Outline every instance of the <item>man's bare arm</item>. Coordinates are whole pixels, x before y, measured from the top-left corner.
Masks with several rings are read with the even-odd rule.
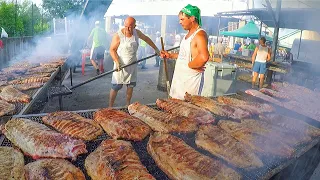
[[[178,58],[178,53],[170,53],[166,51],[161,51],[160,56],[162,58],[166,58],[170,59],[175,60]]]
[[[118,48],[120,44],[120,39],[117,33],[115,36],[114,34],[110,47],[110,54],[113,60],[115,61],[119,61],[119,57],[117,53]]]
[[[254,62],[257,54],[258,48],[259,47],[256,47],[254,52],[252,56],[252,65]]]
[[[145,35],[139,30],[137,30],[137,35],[138,33],[139,38],[146,42],[147,44],[153,48],[158,55],[160,55],[160,51],[154,43],[149,37]]]
[[[117,69],[120,70],[119,55],[118,57],[117,51],[120,44],[120,36],[119,38],[118,34],[115,34],[113,37],[110,47],[110,54],[113,60],[116,64],[117,65]]]
[[[205,65],[209,58],[209,54],[207,46],[208,42],[207,35],[204,31],[200,31],[194,38],[193,40],[195,40],[198,53],[198,55],[188,64],[189,68],[196,69],[202,68]]]

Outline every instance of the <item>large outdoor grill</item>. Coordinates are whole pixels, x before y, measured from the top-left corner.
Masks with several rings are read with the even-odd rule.
[[[294,155],[291,157],[281,158],[264,154],[257,154],[265,165],[261,168],[252,170],[246,170],[233,167],[230,164],[229,166],[237,170],[241,174],[243,175],[243,179],[269,179],[273,177],[281,171],[292,164],[299,161],[300,157],[305,154],[309,154],[307,152],[318,144],[320,139],[315,137],[312,141],[302,145],[296,146]],[[164,179],[169,179],[164,172],[159,169],[150,155],[148,154],[147,149],[148,137],[140,142],[132,142],[134,148],[140,158],[142,163],[146,166],[149,172],[157,179],[166,180]],[[84,162],[87,155],[95,150],[103,140],[110,138],[106,133],[102,135],[93,141],[86,142],[88,154],[80,155],[77,160],[72,163],[81,169],[85,174],[87,179],[90,179],[86,173],[84,166]],[[183,133],[174,133],[172,134],[182,139],[189,145],[197,150],[197,151],[214,159],[218,158],[208,152],[196,147],[195,140],[195,133],[191,133],[187,134]],[[47,114],[31,114],[29,115],[21,115],[15,117],[27,118],[37,122],[42,123],[42,117]],[[96,110],[87,110],[85,111],[75,111],[79,114],[84,117],[92,119],[93,115]],[[237,94],[229,95],[229,96],[242,99],[245,99],[249,101],[256,101],[256,99],[252,98],[242,95]],[[10,141],[4,137],[2,143],[0,137],[0,142],[1,146],[11,146]],[[35,161],[29,157],[25,157],[26,163]],[[156,105],[152,104],[148,106],[154,109],[159,110]],[[122,111],[127,112],[129,111],[125,108],[117,108]],[[217,120],[226,119],[222,117],[216,116]],[[224,160],[218,159],[222,161],[227,164]]]
[[[49,87],[53,86],[54,85],[61,84],[61,82],[66,71],[67,70],[66,63],[63,64],[63,65],[59,67],[51,74],[50,78],[42,87],[35,89],[28,90],[23,92],[31,97],[31,101],[27,104],[23,103],[15,103],[15,110],[12,112],[1,117],[0,118],[0,122],[5,122],[15,115],[19,115],[35,113],[39,113],[42,109],[44,104],[46,103],[48,95],[47,95]]]

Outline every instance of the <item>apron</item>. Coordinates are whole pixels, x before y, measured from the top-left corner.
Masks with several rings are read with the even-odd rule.
[[[129,38],[124,35],[121,30],[117,31],[120,38],[120,44],[118,48],[117,53],[119,57],[119,60],[120,66],[126,65],[137,61],[137,57],[136,57],[139,44],[138,42],[139,38],[137,33],[135,29],[133,32],[133,36],[129,37]],[[113,72],[112,79],[112,84],[129,84],[132,82],[136,82],[137,78],[137,64],[135,64],[128,67],[121,69],[118,73],[118,71]],[[114,69],[116,69],[117,68],[115,62],[114,65]]]
[[[204,29],[199,29],[191,35],[188,39],[184,39],[186,38],[186,35],[183,39],[180,45],[180,49],[179,53],[178,58],[176,61],[175,69],[171,87],[170,92],[170,96],[173,98],[184,100],[185,93],[187,92],[192,95],[200,95],[201,93],[202,88],[204,79],[203,73],[201,73],[188,67],[188,62],[192,61],[191,54],[191,43],[194,37],[199,31],[203,30]]]

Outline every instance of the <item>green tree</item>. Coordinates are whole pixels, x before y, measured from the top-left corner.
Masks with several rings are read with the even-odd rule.
[[[0,27],[3,27],[6,31],[10,37],[15,36],[16,36],[23,33],[24,29],[23,23],[21,18],[18,15],[18,7],[16,7],[14,3],[8,3],[4,1],[0,2]],[[17,13],[17,17],[16,15]]]
[[[54,18],[62,18],[74,13],[76,14],[80,14],[83,7],[86,1],[84,0],[43,0],[43,8],[48,11],[50,15]]]

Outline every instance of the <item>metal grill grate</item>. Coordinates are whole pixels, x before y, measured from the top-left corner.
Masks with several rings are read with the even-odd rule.
[[[195,133],[183,134],[185,133],[174,133],[172,134],[182,139],[189,145],[194,148],[199,152],[214,159],[217,159],[223,162],[228,166],[234,168],[243,175],[243,179],[268,179],[289,165],[295,160],[314,146],[319,143],[319,139],[314,139],[309,143],[298,146],[295,147],[295,155],[292,157],[283,158],[273,157],[269,155],[261,154],[256,154],[260,157],[264,164],[262,168],[257,169],[248,171],[243,169],[236,168],[221,159],[219,159],[208,152],[197,147],[195,143]],[[152,158],[148,153],[147,148],[148,137],[140,142],[131,142],[140,159],[144,166],[145,165],[149,172],[157,179],[165,180],[169,179],[164,172],[159,169]],[[71,162],[78,167],[85,173],[87,179],[90,179],[87,174],[84,166],[84,162],[87,155],[95,150],[103,140],[110,138],[107,134],[104,134],[93,141],[86,142],[88,154],[84,154],[79,156],[75,162]],[[30,119],[37,122],[42,123],[42,118],[45,114],[39,115],[31,115],[19,116],[21,117]],[[93,119],[93,117],[95,110],[90,110],[86,111],[82,111],[76,112],[85,118]],[[9,140],[5,138],[1,145],[2,146],[12,146]],[[26,164],[33,161],[30,157],[25,157]],[[155,105],[147,105],[150,107],[157,110],[161,110]],[[129,113],[126,108],[119,108],[119,110]],[[239,95],[232,95],[231,97],[239,98]]]

